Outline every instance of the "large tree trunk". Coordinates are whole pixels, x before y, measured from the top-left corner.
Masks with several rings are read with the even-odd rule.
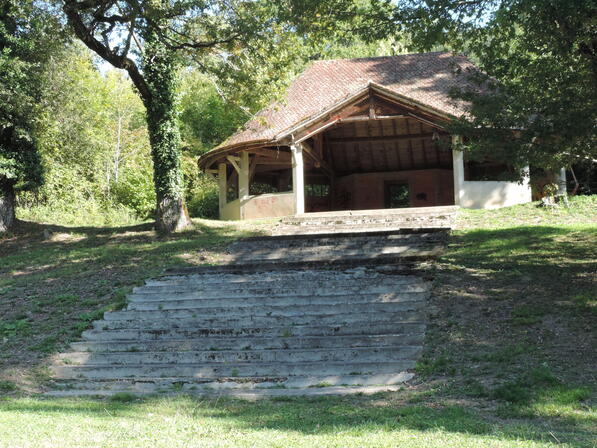
[[[13,188],[11,184],[5,185],[0,185],[0,233],[5,232],[11,229],[15,223],[16,220],[15,215],[15,197]]]
[[[177,67],[174,54],[161,41],[157,36],[150,32],[146,37],[146,42],[144,56],[144,73],[151,96],[144,99],[147,112],[148,129],[154,168],[154,181],[157,199],[156,218],[156,231],[163,233],[168,233],[180,230],[188,226],[191,222],[184,202],[184,191],[183,176],[181,164],[181,141],[178,127],[176,111],[176,93]]]

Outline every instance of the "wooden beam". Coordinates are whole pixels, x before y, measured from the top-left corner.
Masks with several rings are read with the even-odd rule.
[[[333,115],[329,115],[326,119],[307,128],[302,132],[294,136],[295,140],[295,143],[300,143],[309,138],[315,134],[325,130],[325,129],[338,123],[343,119],[349,117],[355,113],[363,111],[363,101],[361,101],[356,104],[349,106]]]
[[[421,117],[415,114],[411,113],[407,114],[413,118],[421,122],[428,124],[428,125],[442,130],[446,128],[443,126]]]
[[[304,152],[315,162],[315,166],[322,169],[329,177],[333,177],[334,175],[333,169],[327,164],[327,162],[322,159],[308,143],[304,142],[302,144]]]
[[[386,144],[384,143],[383,142],[382,149],[382,153],[384,162],[387,169],[390,170],[389,160],[387,154]],[[384,136],[383,124],[379,121],[379,130],[380,136]]]
[[[258,165],[283,165],[290,169],[291,165],[290,160],[288,163],[284,160],[278,160],[276,159],[263,157],[259,156],[260,157],[255,157],[254,159]]]
[[[253,154],[263,157],[265,157],[280,161],[291,163],[291,156],[290,152],[282,151],[267,150],[267,149],[260,148],[249,151]]]
[[[408,143],[408,149],[410,158],[411,168],[412,170],[415,167],[414,158],[412,146],[412,140],[409,140]],[[410,128],[409,121],[407,118],[406,123],[407,133],[410,134]]]
[[[253,178],[255,173],[255,169],[257,164],[257,157],[253,157],[250,162],[249,167],[249,183]]]
[[[267,172],[272,171],[277,171],[290,169],[287,165],[283,164],[258,164],[255,169],[255,173]]]
[[[337,137],[329,140],[334,143],[358,143],[381,142],[393,142],[402,141],[415,138],[423,138],[432,137],[434,133],[420,133],[418,134],[408,134],[389,137],[385,136],[373,137]]]
[[[330,168],[334,171],[335,163],[333,151],[331,147],[328,142],[328,140],[325,134],[323,134],[322,137],[322,144],[323,148],[322,149],[326,154],[329,161]]]
[[[240,158],[233,156],[227,156],[227,160],[229,161],[236,171],[238,173],[240,173],[241,169],[238,163],[240,160]]]
[[[324,159],[323,150],[323,135],[321,134],[317,134],[313,136],[313,143],[314,143],[313,147],[315,154],[317,154],[322,160]]]

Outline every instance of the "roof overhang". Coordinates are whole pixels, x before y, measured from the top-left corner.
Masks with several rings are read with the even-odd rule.
[[[198,161],[198,165],[201,170],[209,169],[214,163],[228,155],[241,151],[249,151],[267,146],[285,146],[290,144],[294,141],[300,141],[311,135],[319,132],[332,125],[341,123],[344,117],[339,113],[347,108],[372,95],[377,95],[406,109],[411,109],[409,116],[439,127],[444,127],[440,124],[452,121],[455,117],[438,109],[411,99],[374,82],[369,82],[367,86],[339,100],[331,106],[314,115],[306,118],[278,133],[271,139],[265,139],[242,142],[229,145],[223,144],[202,155]]]

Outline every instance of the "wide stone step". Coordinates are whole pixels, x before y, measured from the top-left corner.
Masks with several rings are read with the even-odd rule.
[[[82,378],[99,379],[141,378],[148,377],[154,378],[162,376],[191,377],[210,379],[214,381],[222,377],[245,378],[258,377],[271,378],[291,376],[307,376],[348,375],[353,374],[357,375],[386,374],[405,371],[415,366],[415,360],[400,360],[384,362],[334,362],[260,363],[210,364],[206,363],[196,364],[154,364],[150,365],[136,364],[118,366],[110,365],[52,365],[51,369],[54,374],[64,379],[78,379]]]
[[[402,275],[396,272],[394,265],[388,266],[379,266],[368,268],[357,268],[349,270],[304,270],[278,271],[242,273],[216,272],[200,274],[174,275],[167,275],[157,278],[145,280],[145,287],[159,286],[163,287],[174,286],[183,286],[209,288],[217,288],[223,286],[229,287],[231,285],[238,287],[248,286],[253,287],[265,287],[281,281],[286,285],[293,286],[311,281],[326,282],[332,282],[340,284],[366,280],[370,282],[386,281],[400,283],[416,283],[421,281],[419,277],[411,275]]]
[[[83,332],[82,337],[88,341],[127,341],[134,340],[141,341],[206,338],[231,337],[272,337],[285,339],[293,337],[322,336],[337,336],[376,335],[414,333],[425,332],[425,326],[424,322],[395,322],[362,320],[352,322],[350,326],[338,324],[328,325],[279,326],[261,327],[249,326],[245,327],[227,328],[200,327],[165,329],[130,328],[119,330],[88,330]]]
[[[286,217],[281,220],[282,224],[289,225],[309,225],[315,223],[358,224],[393,223],[428,223],[434,221],[444,221],[451,222],[458,210],[458,206],[436,206],[434,207],[412,207],[400,209],[389,209],[367,210],[324,212],[316,213],[308,213],[300,215]]]
[[[66,365],[98,365],[103,364],[112,366],[123,365],[174,364],[217,363],[290,363],[339,361],[350,362],[354,360],[361,362],[382,362],[406,359],[416,359],[421,351],[421,346],[392,346],[384,347],[339,348],[327,349],[245,350],[238,351],[230,350],[216,350],[161,352],[112,352],[98,353],[76,352],[61,354],[55,358]]]
[[[279,306],[271,305],[266,308],[262,304],[251,307],[208,307],[200,309],[183,309],[135,310],[108,312],[104,313],[104,320],[108,321],[141,319],[147,320],[209,318],[223,316],[228,318],[241,317],[288,317],[319,316],[356,313],[379,312],[379,313],[417,310],[422,308],[424,304],[421,300],[378,303],[364,302],[352,302],[338,303],[330,305],[319,305],[309,304],[301,305],[291,304]]]
[[[259,391],[263,392],[285,390],[291,391],[301,389],[308,392],[314,392],[325,389],[330,390],[340,387],[354,386],[358,387],[391,385],[400,384],[411,379],[414,375],[408,372],[399,372],[388,374],[379,374],[361,375],[355,373],[351,375],[303,376],[281,377],[257,377],[249,378],[223,377],[215,381],[208,378],[184,377],[163,377],[136,379],[123,378],[119,379],[71,380],[55,380],[56,395],[61,395],[60,391],[66,394],[79,395],[83,394],[90,395],[108,395],[120,392],[129,392],[141,394],[176,391],[195,392],[217,391],[219,393],[236,390],[245,391]]]
[[[448,219],[443,219],[431,220],[426,222],[420,221],[395,221],[362,223],[322,222],[315,222],[310,224],[290,223],[281,223],[272,230],[272,235],[276,237],[303,236],[309,236],[316,237],[323,235],[334,234],[338,236],[361,234],[388,232],[402,232],[406,230],[423,230],[430,231],[434,230],[444,232],[452,225],[453,218]]]
[[[215,329],[220,328],[233,328],[247,326],[260,326],[264,327],[277,326],[284,326],[289,327],[315,325],[340,325],[345,326],[365,320],[372,323],[391,322],[395,323],[414,322],[420,322],[423,318],[420,308],[420,302],[407,302],[410,308],[394,312],[387,312],[380,314],[375,312],[365,313],[352,313],[321,315],[273,316],[250,316],[252,315],[234,317],[222,316],[209,316],[184,319],[180,318],[163,318],[158,320],[148,319],[113,320],[102,320],[93,322],[93,328],[100,330],[131,329],[152,329],[163,330],[179,328],[188,328],[207,327]]]
[[[421,345],[424,339],[424,332],[412,333],[376,335],[305,337],[260,337],[226,338],[218,337],[172,340],[148,341],[139,341],[135,340],[125,341],[95,342],[77,342],[71,343],[71,350],[81,352],[152,352],[218,350],[248,350],[303,349],[334,348],[381,347],[405,345]]]
[[[367,294],[385,294],[398,292],[402,293],[417,292],[425,292],[430,289],[430,285],[424,282],[407,284],[368,284],[362,281],[360,285],[348,285],[344,287],[331,287],[306,284],[300,289],[290,289],[278,284],[274,286],[263,288],[230,288],[218,290],[195,290],[191,287],[173,287],[169,290],[158,290],[148,286],[143,289],[136,289],[134,293],[128,296],[129,302],[158,300],[205,299],[223,299],[245,297],[271,297],[280,296],[284,297],[317,296],[353,296]]]
[[[352,249],[365,248],[370,249],[397,246],[418,246],[440,242],[445,240],[446,236],[444,233],[436,232],[431,233],[395,234],[376,236],[368,236],[349,235],[351,236],[336,235],[330,236],[323,234],[311,238],[271,237],[267,239],[260,238],[240,240],[231,244],[228,249],[232,252],[238,250],[271,250],[280,249],[294,251],[311,250],[315,248],[320,248],[324,250]]]
[[[187,394],[218,398],[224,396],[238,399],[254,401],[266,398],[312,397],[357,395],[362,396],[372,395],[384,392],[393,392],[401,390],[401,386],[395,385],[369,386],[330,386],[324,383],[322,387],[317,385],[304,388],[288,388],[283,385],[269,388],[259,387],[250,389],[240,388],[219,389],[208,387],[201,389],[194,386],[188,391],[184,389],[180,389],[178,383],[171,390],[157,389],[161,395],[175,395],[183,391]],[[98,391],[70,388],[66,390],[54,390],[45,393],[49,396],[62,398],[73,397],[109,397],[118,393],[113,391]],[[133,395],[148,393],[155,395],[156,391],[148,392],[139,392],[132,391]]]
[[[194,298],[180,299],[176,295],[174,299],[150,300],[136,300],[128,304],[127,309],[132,311],[141,310],[153,311],[158,310],[174,310],[183,309],[201,312],[205,309],[226,307],[231,308],[258,308],[265,309],[290,306],[300,307],[309,305],[316,306],[341,306],[353,304],[357,306],[363,304],[393,303],[417,301],[424,300],[430,293],[426,292],[410,292],[344,295],[340,295],[274,296],[222,298],[207,299],[203,298],[193,299]]]
[[[347,219],[343,218],[339,219],[331,217],[327,218],[313,218],[303,219],[298,217],[283,219],[279,226],[290,227],[297,227],[303,229],[304,234],[309,234],[312,228],[326,227],[332,229],[342,226],[350,229],[352,233],[367,233],[381,231],[398,231],[424,229],[429,230],[434,229],[443,230],[451,227],[455,216],[437,216],[431,217],[420,214],[408,217],[394,218],[374,218],[362,217]]]
[[[396,246],[385,246],[378,248],[362,248],[357,247],[353,248],[335,250],[331,248],[318,250],[314,248],[310,250],[272,250],[257,251],[245,253],[239,251],[232,255],[232,262],[269,262],[279,260],[283,262],[313,262],[318,261],[329,262],[353,260],[363,260],[367,259],[372,260],[405,259],[423,259],[435,257],[443,251],[443,245],[438,244],[434,245],[426,245],[416,246],[412,245]]]
[[[311,282],[317,281],[317,283],[322,284],[328,289],[335,289],[347,287],[356,287],[364,285],[386,286],[417,285],[422,283],[420,278],[410,275],[387,275],[379,274],[375,276],[360,275],[330,276],[324,274],[317,276],[303,276],[275,278],[269,278],[255,274],[253,281],[233,282],[225,278],[220,282],[207,282],[191,278],[187,281],[182,280],[174,282],[155,282],[133,288],[133,293],[156,292],[185,292],[194,291],[201,292],[218,290],[224,288],[241,293],[245,291],[262,291],[277,290],[282,287],[290,291],[297,289],[303,290]],[[323,288],[319,285],[318,290]]]

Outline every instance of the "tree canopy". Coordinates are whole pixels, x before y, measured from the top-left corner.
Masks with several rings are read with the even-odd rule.
[[[35,7],[31,1],[5,0],[0,5],[0,232],[12,226],[14,219],[14,199],[15,191],[31,190],[42,183],[42,169],[36,140],[33,131],[36,124],[40,92],[40,78],[43,68],[59,39],[60,30],[58,23],[53,16],[46,11]]]
[[[375,31],[380,35],[388,35],[397,30],[409,32],[414,48],[426,51],[439,44],[469,54],[477,63],[482,72],[472,74],[483,88],[481,92],[455,92],[456,96],[472,101],[471,115],[456,124],[455,131],[472,136],[465,147],[481,157],[488,154],[508,159],[518,166],[531,165],[550,168],[565,166],[583,160],[597,158],[596,135],[597,110],[597,4],[593,0],[426,0],[401,0],[385,23]]]

